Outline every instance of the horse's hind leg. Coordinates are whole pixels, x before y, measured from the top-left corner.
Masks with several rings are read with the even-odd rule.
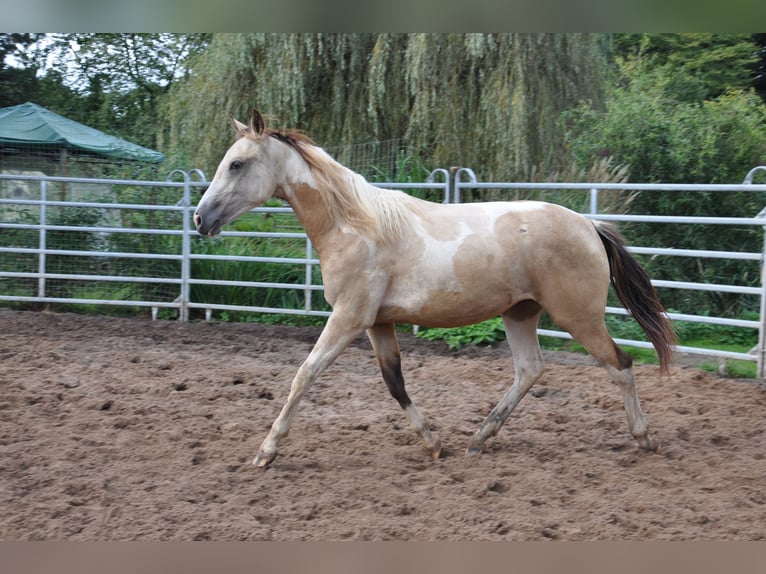
[[[544,370],[544,364],[538,341],[536,330],[539,318],[542,312],[540,305],[529,299],[515,305],[502,316],[508,342],[513,355],[515,375],[513,384],[500,401],[487,416],[469,442],[467,449],[468,454],[479,454],[483,449],[485,440],[498,432],[511,413],[528,391],[538,379]]]
[[[432,434],[425,419],[418,409],[412,402],[406,391],[401,368],[401,360],[399,347],[395,332],[394,324],[380,324],[369,328],[367,332],[380,366],[383,378],[392,396],[401,406],[413,427],[421,437],[430,451],[433,458],[438,458],[441,450],[440,440]]]
[[[578,323],[574,326],[560,325],[570,332],[575,339],[583,345],[586,349],[608,372],[614,384],[618,386],[622,394],[630,432],[641,448],[650,451],[659,452],[659,443],[649,432],[649,428],[637,395],[635,381],[632,370],[632,358],[615,343],[609,334],[602,318],[589,324],[585,322]]]

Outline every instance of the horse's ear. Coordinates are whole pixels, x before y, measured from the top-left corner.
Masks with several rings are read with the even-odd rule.
[[[236,132],[239,137],[244,137],[249,131],[249,127],[244,124],[236,119],[233,114],[230,114],[230,118]]]
[[[257,109],[253,109],[252,114],[250,120],[250,128],[253,134],[260,136],[263,132],[265,128],[265,121],[263,115]]]

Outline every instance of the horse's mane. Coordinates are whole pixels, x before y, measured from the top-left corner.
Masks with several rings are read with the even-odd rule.
[[[380,241],[389,241],[400,237],[413,211],[417,209],[410,197],[401,191],[381,189],[371,184],[361,175],[340,164],[316,144],[309,136],[297,130],[278,130],[267,127],[263,132],[263,136],[268,136],[286,144],[297,152],[310,168],[317,181],[317,190],[323,203],[336,221],[340,220],[359,233]]]

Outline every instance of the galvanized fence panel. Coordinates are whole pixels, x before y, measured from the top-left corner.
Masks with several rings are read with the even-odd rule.
[[[181,247],[189,230],[184,231],[184,189],[190,190],[190,182],[165,182],[0,175],[0,300],[21,302],[66,303],[85,305],[129,305],[134,307],[183,308],[176,300],[182,293],[184,253]],[[152,201],[137,202],[138,197]],[[23,193],[17,192],[23,184]]]
[[[322,297],[315,296],[323,291],[317,254],[288,206],[267,206],[252,211],[250,225],[230,227],[214,240],[198,237],[191,224],[191,215],[200,194],[207,185],[200,171],[173,172],[167,181],[104,180],[0,174],[0,301],[45,303],[90,306],[107,305],[150,309],[153,317],[171,316],[186,320],[193,316],[211,318],[213,313],[247,312],[326,316],[330,313]],[[465,189],[571,191],[587,194],[588,218],[621,222],[648,222],[674,225],[697,224],[707,226],[765,226],[763,216],[726,218],[600,213],[599,193],[614,190],[666,192],[684,191],[765,192],[766,185],[706,185],[477,182],[471,169],[435,170],[424,183],[379,183],[381,187],[437,192],[445,203],[459,202]],[[759,320],[707,316],[690,313],[669,313],[671,319],[759,330],[759,344],[751,353],[684,347],[679,350],[715,357],[757,361],[761,377],[764,363],[764,307],[763,252],[717,251],[650,246],[630,246],[633,253],[655,257],[686,257],[728,259],[761,263],[761,281],[759,286],[653,280],[657,288],[720,291],[761,298]],[[569,338],[567,333],[541,328],[540,335]],[[619,344],[640,347],[651,347],[644,341],[620,339]],[[627,315],[621,307],[607,307],[608,314]],[[264,299],[260,293],[284,293]]]
[[[670,225],[705,225],[704,233],[715,233],[716,226],[753,226],[763,230],[766,226],[766,209],[749,217],[715,217],[665,216],[642,214],[601,213],[599,205],[600,191],[634,192],[638,191],[663,193],[688,192],[711,192],[720,193],[743,192],[764,194],[766,185],[752,183],[754,174],[758,171],[766,171],[766,167],[760,166],[749,173],[742,184],[636,184],[624,183],[614,184],[582,183],[538,183],[478,182],[471,170],[460,170],[455,174],[453,201],[462,201],[463,190],[532,190],[549,191],[553,190],[576,191],[589,194],[589,210],[583,214],[592,219],[612,222],[655,223]],[[703,314],[669,312],[668,316],[675,321],[685,321],[758,330],[759,343],[748,353],[679,345],[678,351],[726,359],[736,359],[756,362],[758,376],[763,378],[766,365],[766,350],[763,345],[766,331],[766,277],[764,273],[764,255],[766,248],[765,242],[760,252],[742,252],[722,250],[676,249],[665,247],[629,246],[628,250],[633,253],[652,256],[727,259],[760,262],[760,282],[759,286],[652,279],[652,284],[657,288],[709,291],[755,296],[760,299],[758,320],[708,316]],[[651,348],[651,344],[645,341],[629,339],[615,339],[618,344],[643,348]],[[550,329],[538,329],[539,335],[570,339],[569,333]],[[617,315],[629,315],[628,311],[621,307],[607,306],[607,313]]]
[[[136,181],[51,177],[0,174],[0,301],[95,306],[103,305],[150,309],[153,317],[176,315],[186,322],[195,311],[209,320],[214,312],[227,313],[237,312],[329,316],[329,306],[314,294],[323,291],[318,258],[311,243],[289,206],[260,207],[249,213],[251,225],[244,231],[232,226],[213,239],[199,237],[190,222],[200,192],[208,185],[201,172],[174,171],[167,181]],[[385,183],[385,187],[412,190],[430,190],[445,197],[446,183]],[[263,278],[264,271],[270,271],[277,279]]]

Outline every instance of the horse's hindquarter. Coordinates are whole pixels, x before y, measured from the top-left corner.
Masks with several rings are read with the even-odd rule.
[[[416,323],[425,326],[456,326],[474,323],[500,314],[519,301],[533,298],[545,307],[571,303],[567,299],[582,298],[584,290],[597,300],[605,298],[608,285],[608,266],[601,243],[590,222],[581,216],[558,206],[537,202],[496,202],[478,204],[434,205],[423,211],[413,232],[384,257],[392,270],[378,316],[378,322]]]

